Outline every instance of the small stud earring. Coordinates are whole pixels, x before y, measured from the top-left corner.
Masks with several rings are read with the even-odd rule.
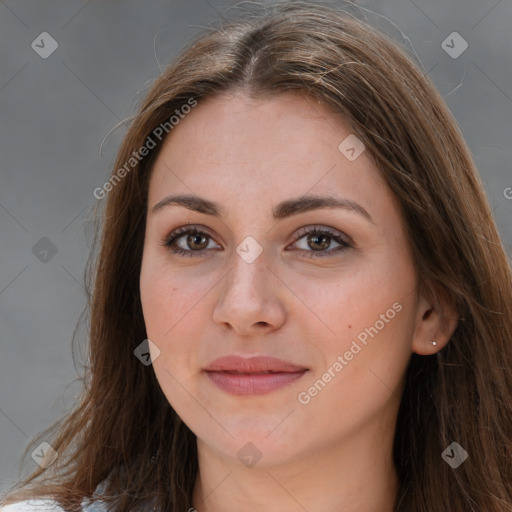
[[[437,345],[436,341],[431,341],[431,343],[433,346],[437,346]]]

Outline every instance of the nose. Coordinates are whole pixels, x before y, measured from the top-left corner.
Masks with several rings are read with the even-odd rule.
[[[286,314],[283,285],[268,265],[264,252],[254,261],[250,264],[236,253],[233,256],[233,265],[219,284],[220,288],[219,296],[213,312],[213,318],[214,322],[234,331],[241,336],[275,331],[284,323]]]

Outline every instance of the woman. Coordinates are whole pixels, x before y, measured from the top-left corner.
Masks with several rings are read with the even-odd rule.
[[[122,144],[110,180],[94,194],[106,202],[101,250],[95,267],[91,311],[90,366],[81,403],[68,417],[51,444],[58,457],[22,482],[3,511],[26,510],[32,497],[38,507],[57,505],[65,509],[204,511],[258,510],[361,511],[512,511],[512,318],[512,280],[509,264],[471,155],[445,103],[429,81],[392,41],[361,21],[329,7],[295,3],[279,5],[269,14],[235,23],[197,39],[152,86]]]

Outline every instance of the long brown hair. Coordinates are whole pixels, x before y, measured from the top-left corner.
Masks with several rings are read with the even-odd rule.
[[[465,511],[512,512],[512,280],[510,266],[473,159],[454,119],[430,80],[392,39],[356,17],[324,5],[296,2],[274,5],[258,16],[249,16],[204,34],[190,45],[154,83],[135,116],[119,150],[112,175],[119,172],[159,126],[187,104],[236,88],[253,97],[266,98],[290,91],[305,93],[331,108],[333,115],[340,115],[365,146],[399,202],[404,225],[410,239],[420,288],[435,300],[450,300],[459,315],[459,323],[447,346],[434,356],[412,355],[406,374],[406,383],[399,411],[394,446],[394,460],[401,484],[394,508],[398,512]],[[170,407],[151,369],[134,357],[134,350],[146,337],[139,286],[150,170],[162,144],[160,140],[152,150],[110,186],[106,195],[99,255],[88,266],[90,294],[90,332],[89,355],[81,401],[72,412],[35,440],[47,439],[60,456],[44,471],[41,467],[21,482],[9,501],[46,496],[57,500],[66,510],[79,510],[81,499],[89,497],[100,482],[106,481],[103,497],[113,511],[135,510],[150,502],[163,511],[182,512],[192,507],[192,493],[198,468],[195,436]],[[470,454],[468,460],[454,470],[440,455],[454,440]]]

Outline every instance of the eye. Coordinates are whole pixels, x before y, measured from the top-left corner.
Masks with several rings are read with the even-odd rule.
[[[352,247],[343,237],[342,233],[320,226],[308,226],[298,230],[294,244],[295,245],[303,239],[306,246],[298,249],[309,257],[322,257],[331,256]],[[167,247],[175,254],[190,257],[200,257],[205,256],[205,249],[214,249],[209,245],[213,241],[211,236],[206,232],[201,230],[194,226],[187,225],[177,228],[161,241],[161,245]],[[328,250],[333,241],[339,245]]]
[[[193,226],[183,226],[171,232],[165,239],[161,241],[161,244],[167,247],[175,254],[189,257],[204,256],[204,249],[208,248],[211,237],[208,233],[200,230]]]
[[[304,252],[307,257],[326,257],[338,254],[352,247],[343,237],[342,233],[320,226],[308,226],[298,230],[296,244],[301,241],[303,241],[303,247],[299,249]],[[338,246],[328,250],[333,241],[338,244]],[[307,249],[309,248],[313,251]]]

